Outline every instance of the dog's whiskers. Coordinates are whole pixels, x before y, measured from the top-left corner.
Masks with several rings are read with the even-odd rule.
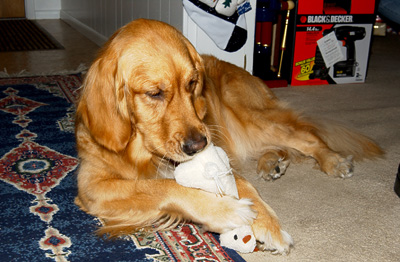
[[[166,154],[164,154],[163,157],[157,159],[158,161],[158,163],[156,173],[156,178],[158,178],[159,174],[161,177],[165,177],[166,176],[162,174],[164,173],[166,174],[168,173],[168,169],[170,169],[172,164],[170,160],[165,157]],[[162,170],[162,166],[164,166],[164,171],[160,171]]]
[[[168,168],[171,164],[170,160],[166,157],[166,151],[162,157],[157,156],[158,151],[157,150],[162,147],[164,146],[162,145],[161,145],[149,151],[156,157],[153,161],[156,163],[153,163],[157,166],[156,171],[156,178],[160,178],[157,176],[161,175],[159,176],[163,177],[162,172],[160,172],[162,164],[163,165],[165,166],[165,173],[167,173],[168,169]]]
[[[229,138],[221,129],[225,127],[223,127],[218,125],[208,125],[209,129],[214,137],[218,138],[223,141],[227,143],[229,143],[230,139]]]

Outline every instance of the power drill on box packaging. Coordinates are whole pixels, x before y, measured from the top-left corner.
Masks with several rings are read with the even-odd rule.
[[[324,36],[332,32],[334,32],[338,40],[343,41],[347,51],[346,60],[337,62],[333,67],[333,75],[335,78],[342,77],[352,77],[355,75],[355,71],[357,64],[355,59],[356,55],[355,45],[355,41],[360,40],[364,38],[366,34],[365,27],[342,26],[326,30],[323,33]],[[309,78],[312,79],[318,78],[324,80],[328,78],[329,67],[327,69],[319,48],[317,46],[315,58],[315,63],[312,70],[313,72]]]

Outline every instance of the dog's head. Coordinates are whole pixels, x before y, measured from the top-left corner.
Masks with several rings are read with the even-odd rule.
[[[124,151],[128,145],[135,143],[149,152],[179,162],[187,160],[193,155],[206,147],[210,139],[209,131],[202,121],[206,113],[206,102],[202,95],[203,89],[204,69],[202,59],[186,38],[174,28],[162,22],[141,19],[132,22],[118,30],[105,45],[101,52],[88,71],[77,110],[77,119],[87,127],[93,139],[104,147],[115,152]]]

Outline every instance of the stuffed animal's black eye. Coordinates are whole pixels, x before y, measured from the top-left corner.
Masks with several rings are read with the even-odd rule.
[[[235,233],[234,238],[234,240],[238,240],[238,237]]]

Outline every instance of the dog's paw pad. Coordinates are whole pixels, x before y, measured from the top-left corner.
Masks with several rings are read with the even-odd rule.
[[[281,177],[285,173],[287,168],[289,165],[290,161],[282,158],[281,158],[277,160],[278,161],[265,163],[262,167],[259,168],[258,172],[261,177],[265,180],[275,180]]]
[[[350,157],[340,159],[340,160],[337,166],[337,171],[340,177],[345,178],[349,178],[353,176],[354,170],[354,166],[352,162],[352,156],[348,156]]]
[[[338,177],[345,178],[349,178],[353,176],[354,168],[354,166],[352,160],[352,156],[351,156],[344,158],[342,157],[338,158],[337,162],[333,171],[333,175],[340,176]]]
[[[352,176],[354,171],[354,166],[352,161],[353,157],[352,156],[344,157],[341,156],[337,154],[333,154],[324,162],[322,170],[327,174],[330,176],[334,176],[344,178],[348,178]]]

